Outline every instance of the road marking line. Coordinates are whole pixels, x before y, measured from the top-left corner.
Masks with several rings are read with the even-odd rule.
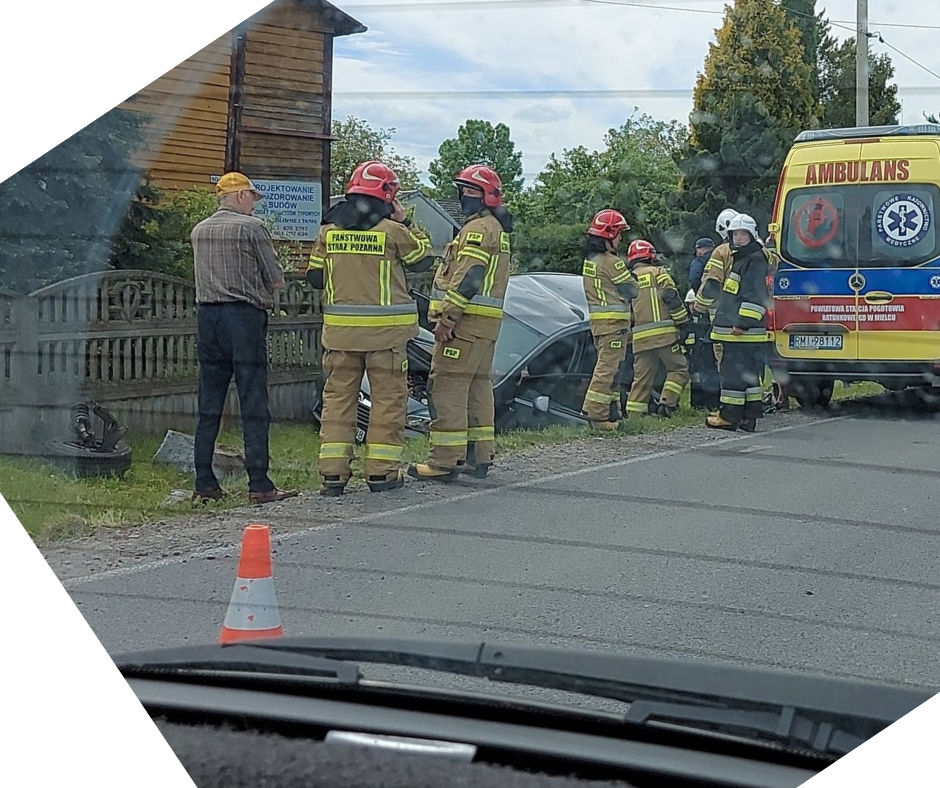
[[[581,468],[544,477],[476,490],[440,499],[337,520],[283,533],[271,534],[279,541],[305,535],[347,524],[368,522],[389,517],[511,490],[537,486],[569,479],[585,474],[619,468],[638,463],[665,458],[694,451],[698,449],[735,443],[754,437],[750,432],[684,447],[632,457],[606,464]],[[63,580],[62,584],[66,589],[98,581],[184,563],[189,560],[218,556],[232,550],[232,545],[199,551],[185,556],[162,559],[129,567],[122,567],[94,574]],[[809,424],[796,424],[763,431],[759,434],[765,436],[828,423],[844,419],[842,415],[813,421]]]

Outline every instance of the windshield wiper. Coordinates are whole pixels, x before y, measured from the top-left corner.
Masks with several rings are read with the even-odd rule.
[[[646,725],[663,723],[697,731],[731,735],[833,757],[842,756],[933,696],[928,690],[890,686],[705,662],[656,659],[593,652],[461,642],[337,637],[300,637],[256,642],[252,644],[180,649],[114,658],[126,677],[136,664],[217,668],[222,664],[253,665],[255,671],[297,673],[332,671],[335,678],[355,685],[360,677],[358,663],[392,665],[442,672],[611,699],[631,704],[623,719],[626,724]],[[152,658],[161,655],[163,660],[155,663]]]
[[[292,650],[282,650],[259,646],[253,643],[237,643],[226,646],[203,646],[130,653],[116,657],[115,661],[125,678],[166,677],[210,673],[259,673],[327,679],[339,684],[356,685],[362,677],[359,666],[354,663]]]

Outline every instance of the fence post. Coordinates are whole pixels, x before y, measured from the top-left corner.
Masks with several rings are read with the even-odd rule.
[[[30,446],[34,443],[31,433],[40,415],[40,399],[38,365],[38,301],[25,295],[14,302],[12,311],[13,321],[17,331],[17,337],[11,359],[12,402],[10,408],[4,410],[4,422],[0,440],[4,453],[30,453]]]

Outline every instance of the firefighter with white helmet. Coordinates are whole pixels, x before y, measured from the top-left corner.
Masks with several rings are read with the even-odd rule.
[[[414,227],[396,197],[401,185],[395,172],[380,161],[363,162],[351,175],[344,200],[328,210],[310,256],[306,278],[312,287],[323,290],[322,368],[326,374],[321,418],[319,470],[322,480],[321,495],[341,495],[351,475],[358,398],[363,374],[367,374],[371,388],[372,410],[365,443],[365,471],[370,491],[383,492],[403,486],[402,453],[407,402],[407,341],[418,334],[418,313],[405,279],[405,269],[416,273],[429,269],[433,263],[429,239]]]
[[[411,477],[449,482],[456,480],[460,472],[470,473],[479,478],[486,476],[495,459],[495,410],[491,374],[496,339],[500,331],[504,299],[508,283],[510,266],[512,217],[502,203],[502,183],[497,173],[487,165],[475,164],[465,168],[454,178],[463,214],[468,218],[454,241],[448,246],[442,263],[434,278],[428,317],[435,325],[435,343],[427,391],[431,415],[428,462],[409,465],[408,472]]]
[[[597,355],[592,378],[588,386],[581,410],[596,430],[617,430],[620,425],[618,375],[629,346],[631,319],[631,301],[639,293],[626,262],[616,254],[622,233],[630,227],[621,212],[606,208],[595,215],[588,229],[583,251],[582,278],[589,314],[589,319]]]
[[[770,303],[766,282],[770,267],[768,258],[762,245],[755,220],[747,214],[739,214],[727,224],[733,262],[722,285],[714,278],[703,282],[702,293],[717,306],[711,332],[712,341],[723,343],[723,350],[720,368],[721,388],[719,412],[708,415],[706,423],[709,427],[733,431],[739,428],[752,433],[756,428],[756,421],[762,414],[762,391],[761,382],[768,338],[767,313]]]

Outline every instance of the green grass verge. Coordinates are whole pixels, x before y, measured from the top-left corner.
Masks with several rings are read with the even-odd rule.
[[[846,385],[840,381],[836,381],[834,385],[832,399],[837,400],[851,399],[875,396],[882,394],[886,391],[884,387],[879,384],[870,382],[859,382]]]
[[[38,542],[48,542],[92,534],[99,527],[129,526],[183,516],[202,511],[234,508],[247,503],[247,479],[242,475],[225,483],[230,498],[194,509],[189,500],[169,502],[168,498],[174,490],[191,491],[192,477],[151,460],[162,440],[162,436],[128,436],[134,457],[132,466],[123,479],[107,478],[79,479],[51,465],[23,459],[0,458],[0,491],[31,536]],[[320,439],[312,423],[272,426],[270,441],[272,476],[280,487],[310,491],[318,489],[317,460]],[[592,433],[590,429],[554,426],[541,431],[514,431],[497,436],[497,451],[505,456],[534,447],[565,443],[592,435],[605,440],[616,440],[624,435],[666,432],[677,428],[701,423],[705,415],[688,408],[687,402],[672,420],[650,418],[625,423],[619,433]],[[426,438],[407,441],[405,452],[406,461],[418,461],[427,457],[428,445]],[[220,434],[219,446],[241,448],[241,431],[231,430]],[[362,479],[361,456],[353,464],[355,478]]]

